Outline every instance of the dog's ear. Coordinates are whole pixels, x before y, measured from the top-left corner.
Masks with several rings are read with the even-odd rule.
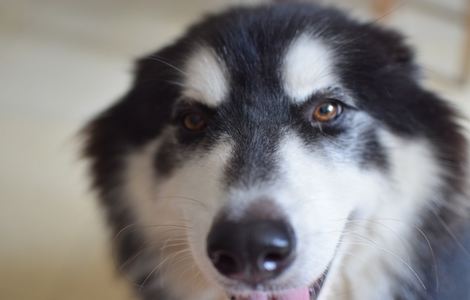
[[[171,118],[171,107],[178,94],[177,84],[171,83],[180,81],[178,72],[171,67],[172,63],[167,62],[163,58],[153,59],[153,55],[137,61],[134,80],[130,89],[125,95],[114,104],[89,122],[82,131],[84,138],[83,156],[91,161],[91,170],[94,180],[94,186],[100,190],[107,189],[115,183],[109,181],[114,180],[112,175],[123,162],[120,161],[126,152],[139,147],[156,137]]]
[[[406,65],[410,66],[415,64],[415,58],[414,51],[405,42],[405,38],[399,33],[395,31],[372,25],[373,35],[374,39],[377,44],[377,46],[382,48],[382,52],[386,55],[389,64],[394,65]]]
[[[363,75],[367,82],[380,78],[385,78],[391,76],[396,79],[399,77],[414,81],[419,80],[420,76],[420,70],[415,61],[415,57],[413,49],[405,42],[405,38],[399,33],[393,30],[384,28],[374,23],[364,23],[357,26],[350,26],[348,35],[353,37],[349,44],[341,54],[346,58],[346,68],[357,71],[360,70],[360,76],[357,74],[350,74],[352,80],[354,81]]]

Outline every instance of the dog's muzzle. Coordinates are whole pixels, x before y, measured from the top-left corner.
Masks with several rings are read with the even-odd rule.
[[[248,208],[245,216],[235,219],[223,214],[213,224],[207,238],[207,254],[217,272],[234,285],[239,292],[228,292],[230,300],[303,300],[316,299],[324,280],[324,275],[310,286],[306,287],[278,290],[270,290],[270,283],[286,271],[296,258],[297,250],[297,242],[295,233],[293,228],[273,202],[265,199],[258,201]]]

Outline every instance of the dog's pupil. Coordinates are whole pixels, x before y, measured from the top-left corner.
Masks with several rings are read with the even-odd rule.
[[[196,114],[194,114],[190,116],[190,122],[195,125],[197,125],[201,123],[201,121],[202,121],[200,116]]]
[[[185,127],[191,130],[199,130],[203,128],[205,123],[204,122],[203,118],[200,114],[196,113],[194,113],[186,116],[184,122]]]
[[[335,110],[335,106],[333,104],[329,103],[321,106],[319,111],[321,115],[326,116],[333,114]]]

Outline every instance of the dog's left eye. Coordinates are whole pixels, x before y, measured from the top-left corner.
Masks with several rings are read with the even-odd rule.
[[[343,109],[343,108],[340,102],[335,100],[326,100],[314,108],[312,115],[312,119],[317,122],[322,122],[322,123],[331,121],[335,119],[342,113]]]
[[[203,131],[206,127],[207,123],[205,115],[201,112],[189,112],[184,115],[182,119],[182,126],[186,129],[192,132],[199,132]]]

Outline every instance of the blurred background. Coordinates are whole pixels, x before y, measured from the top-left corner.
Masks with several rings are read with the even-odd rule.
[[[37,300],[70,299],[132,299],[127,285],[115,272],[111,263],[106,227],[102,220],[100,210],[87,186],[85,164],[79,159],[77,131],[89,118],[112,102],[128,88],[132,69],[131,61],[169,42],[181,33],[188,24],[200,18],[202,14],[217,11],[233,4],[253,4],[258,1],[204,0],[0,0],[0,286],[0,299],[33,299]],[[332,1],[316,1],[343,7],[358,18],[379,21],[404,32],[410,44],[415,47],[426,77],[425,84],[450,100],[463,112],[470,112],[470,85],[468,81],[470,42],[470,1],[466,0],[336,0]]]

